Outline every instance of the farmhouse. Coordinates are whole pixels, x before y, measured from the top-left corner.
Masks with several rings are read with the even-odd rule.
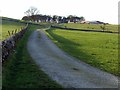
[[[79,23],[84,24],[89,24],[89,21],[82,21]]]
[[[89,21],[89,24],[106,24],[106,23],[99,21]]]

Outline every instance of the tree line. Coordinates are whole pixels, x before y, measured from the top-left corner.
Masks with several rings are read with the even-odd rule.
[[[23,17],[22,20],[34,22],[45,22],[58,23],[65,23],[72,22],[77,23],[78,22],[85,21],[85,18],[81,16],[81,17],[76,16],[72,15],[66,16],[68,17],[63,16],[53,15],[54,16],[46,15],[39,14],[39,10],[38,9],[34,7],[30,7],[30,9],[29,9],[25,12],[26,16]]]

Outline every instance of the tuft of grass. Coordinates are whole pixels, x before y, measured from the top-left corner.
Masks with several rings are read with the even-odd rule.
[[[102,70],[106,71],[115,75],[116,75],[120,76],[120,72],[118,72],[118,40],[118,34],[105,33],[95,32],[89,32],[75,31],[67,30],[53,29],[51,30],[47,30],[48,33],[47,34],[58,46],[69,54],[89,64]]]
[[[29,54],[27,50],[27,42],[28,38],[33,31],[34,30],[38,28],[40,28],[40,26],[36,25],[29,25],[29,27],[28,31],[24,36],[20,42],[19,40],[19,42],[16,49],[14,54],[7,60],[6,61],[3,65],[3,75],[2,73],[3,77],[2,82],[3,82],[2,87],[3,85],[3,89],[6,88],[62,88],[62,86],[61,86],[54,81],[50,78],[41,70],[39,68],[32,59]]]

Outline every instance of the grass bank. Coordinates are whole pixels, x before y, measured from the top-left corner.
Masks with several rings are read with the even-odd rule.
[[[90,32],[74,31],[66,30],[54,29],[52,30],[48,30],[47,33],[50,38],[62,49],[71,55],[89,64],[102,70],[106,71],[115,75],[116,75],[120,76],[120,72],[118,72],[118,35],[116,34],[106,33],[94,32]]]
[[[32,59],[29,54],[27,50],[27,42],[28,38],[33,31],[34,30],[37,28],[42,28],[36,25],[30,25],[29,28],[29,30],[22,39],[21,42],[20,40],[16,49],[16,51],[3,65],[3,75],[2,73],[3,77],[2,81],[3,83],[3,89],[6,88],[61,88],[61,86],[59,85],[54,81],[49,78],[43,71],[39,70],[39,68]]]

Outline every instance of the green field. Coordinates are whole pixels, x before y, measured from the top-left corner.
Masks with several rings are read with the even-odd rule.
[[[50,29],[52,30],[48,30],[48,36],[62,49],[71,55],[91,65],[116,75],[120,76],[120,72],[118,72],[118,34],[105,33],[91,32],[75,31],[71,30]],[[39,68],[32,59],[29,54],[26,47],[28,39],[31,33],[38,28],[47,28],[52,24],[45,23],[40,25],[44,25],[42,26],[30,24],[28,28],[29,29],[24,36],[19,42],[17,45],[17,48],[15,49],[15,53],[8,58],[8,60],[6,60],[2,66],[2,84],[3,88],[49,88],[62,88],[62,87],[50,78],[49,78],[47,74],[46,74],[41,70]],[[3,40],[9,37],[8,34],[8,30],[11,31],[15,29],[19,29],[18,32],[20,29],[20,28],[25,26],[26,24],[20,22],[16,22],[7,20],[3,20],[3,24],[1,25],[0,26],[3,26],[2,30],[3,36],[2,40]],[[73,25],[72,25],[76,28],[78,27]],[[74,24],[77,25],[79,26],[78,24]]]
[[[2,65],[2,88],[8,90],[9,90],[9,88],[15,89],[16,90],[22,88],[20,89],[25,88],[61,88],[62,90],[62,86],[58,84],[54,81],[45,73],[39,68],[41,67],[38,67],[29,54],[26,47],[27,47],[27,42],[30,35],[33,31],[39,28],[43,28],[45,26],[42,26],[30,24],[28,27],[28,31],[26,32],[24,36],[19,42],[18,44],[17,42],[17,46],[15,50],[15,54],[14,52]],[[8,23],[8,27],[9,25],[11,23]],[[17,25],[17,23],[13,24],[16,25]],[[15,22],[11,22],[12,24]],[[18,26],[19,28],[19,24],[18,22]]]
[[[2,31],[0,31],[0,38],[2,35],[2,39],[0,40],[4,40],[9,37],[8,31],[10,31],[12,34],[12,31],[17,29],[17,33],[18,32],[22,29],[21,28],[25,27],[26,24],[18,22],[5,20],[2,20],[2,24],[1,23],[0,26],[1,28],[1,24],[2,26]]]
[[[67,23],[62,25],[64,28],[65,26],[69,28],[83,29],[90,30],[88,29],[92,30],[90,29],[95,30],[102,30],[101,27],[102,26],[104,25],[98,24],[86,24],[72,23]],[[118,32],[118,25],[108,25],[110,24],[106,25],[106,27],[105,31],[107,31]]]
[[[65,30],[55,29],[54,29],[46,31],[49,33],[48,36],[62,49],[71,55],[91,65],[101,69],[102,70],[109,72],[113,74],[118,75],[120,76],[120,71],[118,74],[118,34],[105,33],[95,32],[91,32],[75,31]]]

